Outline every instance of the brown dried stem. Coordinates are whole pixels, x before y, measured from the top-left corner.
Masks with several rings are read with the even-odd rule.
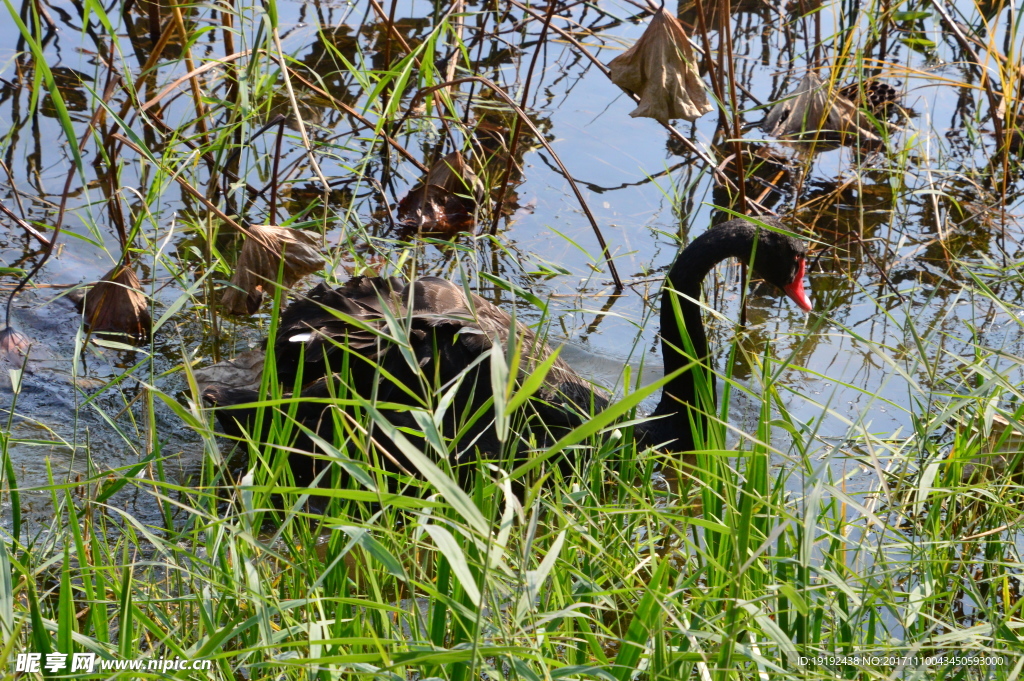
[[[439,89],[467,82],[477,82],[489,88],[510,107],[514,110],[549,153],[561,170],[563,175],[569,183],[594,231],[611,274],[617,290],[621,290],[623,286],[612,258],[598,224],[577,185],[557,154],[546,140],[543,134],[533,123],[517,103],[502,89],[488,79],[478,76],[466,76],[422,89],[412,98],[409,106],[411,110],[421,98]]]
[[[522,128],[522,117],[517,116],[514,125],[502,181],[493,212],[492,222],[489,231],[492,235],[496,234],[506,194],[515,162],[515,157]],[[523,88],[521,108],[525,111],[535,68],[553,16],[556,2],[550,0],[538,42],[532,56]]]
[[[740,212],[747,214],[747,203],[745,187],[745,173],[741,139],[742,137],[740,114],[738,108],[735,84],[736,80],[733,55],[733,46],[731,36],[731,13],[730,0],[724,0],[724,18],[725,28],[719,33],[725,48],[721,56],[725,63],[728,74],[729,84],[729,100],[732,110],[732,120],[733,128],[732,132],[735,155],[735,160],[738,182]],[[745,318],[745,306],[742,314]]]
[[[72,182],[78,167],[73,162],[67,174],[54,226],[54,233],[48,243],[46,251],[36,264],[17,285],[11,293],[6,305],[5,318],[5,327],[10,328],[10,320],[11,308],[14,298],[41,269],[52,254],[60,233]],[[80,155],[92,133],[102,119],[106,111],[105,106],[100,106],[94,111],[78,143],[78,154]],[[108,79],[102,98],[105,103],[109,103],[119,79],[113,76]]]
[[[208,131],[206,123],[207,112],[203,103],[203,93],[197,77],[192,75],[189,80],[193,101],[197,114],[196,125],[203,141],[203,146],[209,146]],[[189,36],[184,21],[180,6],[176,4],[171,5],[173,21],[180,35],[183,48],[183,53],[186,69],[190,72],[196,71],[189,44]]]
[[[43,235],[26,221],[22,219],[0,202],[0,210],[4,213],[30,235],[39,241],[43,246],[47,248],[51,246],[51,242]]]

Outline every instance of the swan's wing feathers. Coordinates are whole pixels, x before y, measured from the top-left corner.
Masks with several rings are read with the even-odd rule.
[[[456,334],[457,342],[472,358],[491,348],[496,341],[503,347],[507,347],[513,328],[515,341],[524,353],[520,366],[524,377],[552,355],[553,349],[530,329],[512,318],[507,312],[476,294],[469,300],[462,288],[446,280],[434,278],[424,278],[416,283],[426,282],[422,296],[417,292],[417,306],[413,316],[435,327],[454,324],[461,327]],[[559,357],[553,364],[538,395],[543,399],[562,405],[571,403],[580,409],[588,410],[591,397],[595,395],[593,386],[578,376],[568,364]],[[607,396],[599,392],[595,396],[602,407],[607,403]]]
[[[443,345],[444,362],[449,370],[468,365],[496,344],[504,349],[513,340],[522,350],[520,369],[523,378],[551,356],[552,349],[527,327],[514,321],[508,313],[476,294],[468,296],[462,287],[450,281],[436,277],[424,277],[409,284],[398,278],[355,277],[335,290],[321,284],[293,302],[283,314],[279,329],[277,351],[279,372],[285,382],[293,381],[302,354],[305,384],[337,369],[339,344],[381,365],[393,346],[387,339],[394,333],[388,327],[389,316],[401,325],[406,319],[411,323],[406,329],[409,340],[425,364],[437,347]],[[552,366],[537,396],[556,405],[574,405],[578,409],[587,410],[594,389],[559,357]]]
[[[378,290],[390,291],[392,284],[390,280],[365,277],[356,277],[335,290],[322,283],[302,296],[296,297],[283,312],[276,337],[275,348],[279,378],[287,385],[294,382],[301,362],[303,370],[303,384],[319,379],[329,371],[326,358],[337,354],[339,343],[377,362],[387,345],[379,343],[377,331],[384,327],[383,316],[380,310]]]

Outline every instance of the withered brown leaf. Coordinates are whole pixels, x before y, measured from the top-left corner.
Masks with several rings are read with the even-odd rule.
[[[123,263],[114,268],[87,291],[84,303],[84,318],[85,324],[90,333],[122,339],[125,337],[132,342],[137,343],[143,342],[149,338],[152,322],[145,296],[141,291],[141,284],[135,272],[129,264]]]
[[[483,193],[483,184],[460,152],[452,152],[441,159],[431,167],[422,183],[413,188],[398,204],[398,216],[405,228],[420,232],[431,232],[452,233],[471,230],[475,222],[475,208]]]
[[[644,33],[632,47],[608,63],[612,82],[622,88],[637,94],[640,98],[639,106],[629,114],[633,117],[650,117],[665,123],[672,119],[680,118],[693,121],[713,109],[707,98],[698,70],[694,51],[683,28],[676,18],[663,7],[656,12]]]
[[[251,226],[240,253],[236,270],[223,294],[222,303],[229,314],[254,314],[259,308],[266,288],[277,279],[283,254],[283,285],[289,288],[303,277],[322,268],[324,264],[317,235],[299,230],[275,226]]]
[[[31,345],[31,340],[24,334],[11,327],[9,326],[0,332],[0,363],[6,363],[12,368],[19,368],[22,364],[24,358],[28,355]]]
[[[773,137],[802,137],[817,136],[823,139],[832,140],[848,137],[864,142],[876,143],[880,141],[864,113],[849,99],[829,90],[829,85],[821,80],[814,72],[807,72],[793,93],[775,104],[761,125],[762,130]]]

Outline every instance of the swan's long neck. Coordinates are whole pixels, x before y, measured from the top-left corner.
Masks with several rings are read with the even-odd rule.
[[[697,360],[706,377],[706,383],[713,401],[715,397],[713,376],[708,369],[709,353],[700,307],[695,301],[700,299],[702,281],[717,263],[730,257],[749,257],[755,233],[753,224],[738,221],[706,232],[696,239],[679,254],[663,285],[660,315],[664,371],[666,376]],[[672,449],[686,451],[694,449],[695,440],[691,422],[706,433],[706,419],[700,409],[711,409],[716,402],[701,404],[697,396],[697,378],[694,370],[684,372],[665,385],[661,400],[653,415],[661,418],[653,422],[649,439],[663,441],[674,439]],[[698,407],[689,412],[683,404]]]

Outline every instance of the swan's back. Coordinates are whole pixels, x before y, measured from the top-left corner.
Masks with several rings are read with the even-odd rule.
[[[306,385],[340,369],[346,353],[356,352],[369,362],[347,361],[356,391],[366,398],[368,389],[381,386],[375,364],[397,378],[406,377],[406,387],[415,389],[418,378],[408,355],[403,353],[398,345],[407,339],[409,351],[423,374],[439,378],[443,386],[478,364],[481,356],[499,344],[498,352],[503,352],[512,338],[521,351],[520,375],[524,377],[552,355],[552,349],[527,328],[492,303],[447,280],[435,277],[424,277],[409,283],[397,277],[385,278],[355,277],[336,290],[321,284],[293,302],[283,313],[275,344],[278,377],[287,388],[295,384],[301,366],[301,384]],[[605,407],[608,397],[579,376],[560,358],[555,359],[538,396],[546,402],[568,408],[571,404],[588,413],[595,398],[599,409]],[[482,361],[486,371],[475,378],[490,383],[489,359]]]
[[[329,442],[335,441],[335,428],[340,419],[357,418],[357,410],[334,398],[358,396],[373,405],[386,420],[429,456],[438,456],[426,439],[413,434],[423,429],[415,410],[430,409],[452,464],[481,460],[523,462],[537,449],[545,448],[607,406],[608,397],[581,378],[559,357],[553,361],[542,385],[511,419],[509,437],[499,438],[492,399],[491,356],[505,351],[512,341],[519,350],[519,382],[552,356],[552,350],[532,332],[491,303],[446,280],[429,276],[409,283],[397,278],[356,277],[334,290],[322,284],[294,300],[283,313],[275,339],[274,352],[281,389],[299,396],[294,418],[305,427],[290,446],[290,464],[297,484],[308,485],[323,468],[322,461],[296,453],[319,451],[308,431]],[[226,433],[241,437],[256,424],[256,409],[242,406],[259,400],[256,390],[210,388],[203,395],[218,408],[217,415]],[[366,433],[385,469],[416,472],[397,444],[371,423]],[[350,444],[346,447],[354,460],[375,456]],[[271,419],[265,417],[261,442],[268,439]],[[573,462],[564,456],[559,462],[565,475]],[[449,402],[440,410],[443,395]],[[475,465],[459,469],[468,473]]]

